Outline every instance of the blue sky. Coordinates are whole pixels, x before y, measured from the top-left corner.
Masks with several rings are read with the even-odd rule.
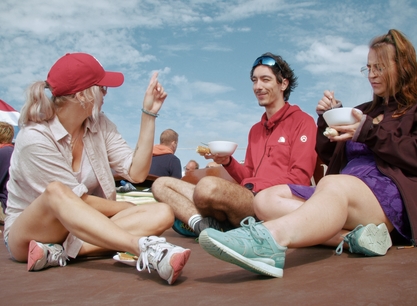
[[[49,69],[58,58],[68,52],[87,52],[98,58],[106,70],[121,71],[126,76],[123,86],[108,91],[103,110],[116,125],[129,144],[134,148],[138,136],[143,95],[152,71],[159,71],[159,79],[168,94],[157,121],[156,144],[163,129],[172,128],[180,134],[177,154],[183,166],[191,159],[196,159],[203,167],[209,162],[195,153],[195,147],[213,140],[230,140],[238,143],[238,149],[234,155],[239,160],[243,160],[250,127],[259,120],[263,112],[253,93],[249,74],[253,61],[260,55],[268,51],[280,55],[290,64],[298,78],[299,85],[291,95],[288,102],[298,105],[316,119],[315,108],[325,89],[335,90],[335,96],[347,106],[354,106],[371,99],[372,92],[367,80],[358,70],[366,64],[369,40],[374,37],[385,33],[391,28],[400,29],[417,47],[417,2],[413,0],[336,1],[236,0],[223,1],[211,0],[128,0],[124,1],[102,0],[35,0],[27,1],[1,0],[0,5],[0,97],[19,111],[23,104],[27,86],[35,80],[45,80]]]

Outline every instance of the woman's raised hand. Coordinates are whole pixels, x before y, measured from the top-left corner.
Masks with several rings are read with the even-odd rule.
[[[167,97],[167,94],[162,86],[159,82],[157,78],[158,76],[158,72],[155,72],[152,76],[149,83],[147,90],[146,90],[144,99],[143,104],[143,108],[144,110],[152,113],[157,114],[162,106],[166,97]]]

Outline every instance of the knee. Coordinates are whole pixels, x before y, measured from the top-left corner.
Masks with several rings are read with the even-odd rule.
[[[323,190],[326,190],[326,192],[330,192],[334,191],[337,193],[341,192],[340,191],[340,185],[343,184],[339,179],[345,177],[343,176],[339,174],[340,175],[329,175],[325,176],[321,179],[317,185],[316,190],[316,192]]]
[[[156,229],[157,235],[160,235],[165,231],[173,226],[175,218],[174,213],[172,209],[169,205],[162,203],[154,204],[159,206],[157,212],[158,210],[157,218],[155,218],[154,222],[156,223],[154,224]]]
[[[220,191],[219,184],[218,186],[218,181],[216,180],[212,177],[208,176],[201,179],[196,186],[194,192],[193,197],[193,201],[196,207],[202,209],[208,207],[214,198]]]
[[[60,182],[52,182],[48,184],[44,192],[45,196],[49,197],[47,198],[51,198],[62,197],[66,192],[70,191],[70,188],[62,183]]]
[[[256,195],[253,202],[254,210],[255,214],[259,219],[264,220],[268,220],[271,212],[271,209],[282,206],[285,206],[287,199],[291,198],[292,194],[288,186],[289,185],[277,185],[279,186],[274,186],[263,190]]]
[[[162,193],[163,195],[164,190],[166,187],[169,180],[169,179],[173,179],[169,177],[158,177],[153,183],[151,189],[155,199],[159,200],[161,195]]]
[[[265,219],[267,212],[267,207],[272,203],[268,203],[268,190],[264,190],[260,192],[255,195],[253,203],[254,208],[254,212],[258,219],[262,220],[266,220]]]

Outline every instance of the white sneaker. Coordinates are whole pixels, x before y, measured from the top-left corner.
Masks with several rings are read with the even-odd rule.
[[[168,284],[173,284],[181,273],[182,270],[189,258],[191,251],[175,245],[166,242],[165,238],[154,236],[147,237],[143,237],[139,239],[139,245],[140,255],[137,264],[137,270],[141,271],[147,268],[150,274],[150,268],[156,270],[163,279],[167,280]]]
[[[37,271],[52,266],[66,266],[66,261],[68,258],[62,246],[58,244],[43,244],[32,240],[29,245],[27,268],[28,271]]]
[[[366,256],[381,256],[386,254],[388,250],[392,245],[392,241],[388,230],[385,223],[382,223],[377,226],[374,224],[369,224],[365,226],[359,224],[356,228],[346,235],[339,245],[336,250],[336,254],[339,255],[343,252],[343,244],[346,243],[349,245],[349,251],[352,253],[357,253],[362,254]]]

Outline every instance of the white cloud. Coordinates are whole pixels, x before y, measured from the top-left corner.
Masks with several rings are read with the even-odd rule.
[[[327,36],[320,41],[313,41],[308,50],[301,51],[297,53],[296,58],[300,62],[305,64],[304,68],[314,75],[316,74],[323,75],[323,73],[337,73],[351,75],[357,75],[360,67],[366,64],[368,49],[367,45],[361,45],[357,46],[347,41],[342,37]]]

